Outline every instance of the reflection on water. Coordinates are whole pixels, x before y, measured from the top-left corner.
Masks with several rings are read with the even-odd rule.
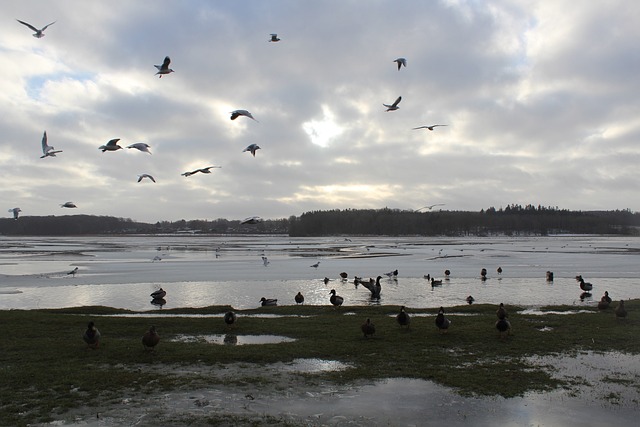
[[[295,339],[283,336],[271,335],[246,335],[224,334],[200,335],[190,335],[180,334],[170,341],[185,342],[198,342],[203,341],[212,344],[241,345],[275,344],[295,341]]]

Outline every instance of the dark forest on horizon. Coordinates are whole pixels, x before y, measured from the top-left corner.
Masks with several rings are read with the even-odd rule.
[[[256,224],[242,224],[240,220],[225,219],[164,221],[153,223],[138,222],[131,219],[106,216],[82,215],[47,216],[21,216],[17,219],[9,218],[0,219],[0,234],[7,235],[55,236],[117,234],[282,234],[294,237],[342,235],[433,236],[488,236],[499,235],[516,236],[562,234],[612,234],[636,236],[640,235],[640,214],[629,210],[599,211],[578,211],[530,205],[523,206],[514,204],[498,209],[491,207],[478,212],[438,210],[422,212],[387,208],[379,209],[355,209],[314,211],[283,219],[267,219]]]

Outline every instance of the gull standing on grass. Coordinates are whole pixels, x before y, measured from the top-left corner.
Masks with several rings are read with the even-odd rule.
[[[444,124],[435,124],[433,125],[426,126],[421,126],[413,128],[413,130],[423,129],[427,129],[431,131],[433,131],[435,127],[444,126],[448,126]]]
[[[22,210],[18,207],[13,208],[9,209],[8,208],[8,212],[14,213],[13,214],[14,220],[17,220],[21,211]]]
[[[129,149],[133,148],[143,152],[145,152],[149,154],[153,154],[149,151],[150,146],[149,145],[145,143],[139,142],[140,143],[135,143],[128,146],[126,147]]]
[[[42,147],[43,155],[39,158],[52,157],[56,157],[56,154],[62,152],[62,150],[54,150],[54,146],[49,146],[47,142],[48,140],[46,131],[45,130],[43,135],[42,142]]]
[[[383,106],[387,107],[387,112],[390,111],[394,111],[399,109],[398,105],[402,99],[402,98],[400,95],[395,101],[394,103],[390,105],[386,104],[383,103]]]
[[[148,174],[144,173],[145,174],[138,175],[138,179],[137,181],[138,183],[142,181],[144,178],[148,178],[149,179],[153,182],[155,183],[156,182],[153,176],[152,176]]]
[[[210,166],[208,167],[202,168],[191,171],[185,172],[180,175],[187,177],[188,177],[194,174],[199,173],[210,174],[212,168],[221,168],[221,166]]]
[[[156,74],[154,75],[159,75],[159,79],[160,78],[164,75],[174,72],[169,66],[171,61],[170,56],[165,56],[164,60],[162,65],[154,65],[154,67],[158,70]]]
[[[244,116],[254,120],[254,121],[258,122],[252,115],[249,111],[238,109],[240,110],[235,110],[231,112],[230,120],[235,120],[240,116]]]
[[[245,152],[249,151],[255,157],[256,150],[260,149],[260,148],[257,144],[253,143],[255,144],[251,144],[242,151]]]
[[[99,147],[99,148],[103,153],[107,151],[115,151],[123,148],[121,146],[117,145],[117,142],[121,139],[117,138],[116,139],[112,139],[106,144]]]
[[[26,26],[35,32],[32,37],[41,38],[45,36],[44,31],[51,25],[53,25],[56,21],[53,22],[45,26],[41,29],[38,29],[30,24],[26,22],[17,19],[18,22]]]
[[[397,64],[397,69],[400,70],[402,66],[406,67],[407,66],[407,62],[406,58],[401,57],[396,59],[392,62],[396,62]]]

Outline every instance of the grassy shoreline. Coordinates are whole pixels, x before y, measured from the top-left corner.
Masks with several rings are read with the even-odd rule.
[[[507,306],[513,333],[502,339],[494,327],[496,306],[480,304],[446,308],[452,324],[447,334],[441,334],[434,324],[436,309],[407,309],[412,316],[410,329],[402,328],[395,321],[399,306],[350,307],[304,306],[263,307],[250,310],[235,310],[238,316],[237,325],[229,330],[221,315],[231,307],[218,306],[195,309],[178,309],[149,312],[136,318],[135,312],[104,307],[85,307],[51,310],[18,310],[0,311],[0,323],[4,332],[0,336],[0,425],[23,425],[35,422],[46,422],[79,406],[115,401],[125,392],[148,393],[181,388],[213,387],[238,382],[257,381],[269,386],[269,378],[256,376],[254,372],[235,378],[215,374],[217,368],[239,363],[263,365],[312,358],[342,362],[352,366],[345,370],[297,376],[301,382],[327,381],[341,383],[402,377],[430,380],[455,389],[462,395],[514,397],[532,391],[551,390],[564,384],[551,376],[549,369],[526,363],[525,357],[534,355],[571,354],[582,351],[604,352],[609,350],[640,355],[639,322],[640,300],[625,301],[629,316],[623,320],[616,319],[612,309],[580,308],[581,313],[536,315],[520,313],[521,307]],[[296,339],[287,343],[239,346],[210,344],[201,339],[186,343],[171,339],[183,335],[201,336],[228,333],[239,335],[280,335]],[[80,337],[89,320],[93,320],[102,333],[100,349],[88,350]],[[161,342],[153,353],[142,349],[141,336],[153,323],[161,336]],[[377,329],[373,338],[364,338],[359,326],[369,317]],[[173,371],[192,366],[211,368],[201,375],[183,376]],[[575,306],[544,307],[543,311],[574,312]],[[259,314],[274,314],[285,317],[260,317]],[[167,316],[172,314],[187,314],[191,317]]]

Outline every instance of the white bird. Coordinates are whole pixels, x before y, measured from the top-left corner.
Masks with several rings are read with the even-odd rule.
[[[38,29],[26,22],[17,19],[18,22],[26,26],[35,32],[32,37],[41,38],[45,36],[44,32],[49,26],[54,24],[56,21],[53,22],[45,26],[41,29]]]
[[[144,178],[148,178],[149,179],[155,183],[156,182],[153,176],[152,176],[148,174],[144,173],[145,174],[138,175],[138,179],[137,182],[141,182]]]
[[[405,67],[407,66],[407,62],[406,58],[401,57],[396,59],[392,62],[396,62],[398,70],[400,70],[402,65],[403,66]]]
[[[99,147],[99,148],[103,153],[107,151],[115,151],[123,148],[121,146],[117,145],[117,142],[121,139],[117,138],[111,140],[106,144]]]
[[[443,126],[447,126],[448,125],[438,124],[434,124],[436,125],[422,126],[421,126],[413,128],[413,130],[422,129],[427,129],[431,131],[433,131],[435,127]]]
[[[221,166],[210,166],[208,167],[202,168],[191,171],[186,172],[181,174],[181,175],[186,177],[190,176],[199,172],[202,173],[206,174],[210,174],[212,168],[221,168]]]
[[[263,219],[257,216],[252,216],[254,217],[250,217],[243,220],[240,224],[255,224],[263,222]]]
[[[269,41],[270,42],[279,42],[280,40],[280,38],[278,38],[276,33],[270,33],[271,37]]]
[[[149,150],[150,146],[149,145],[145,143],[139,142],[140,143],[135,143],[128,146],[126,147],[129,149],[134,148],[140,151],[152,154]]]
[[[171,61],[169,56],[166,56],[164,60],[162,65],[155,65],[153,66],[159,71],[155,74],[160,76],[158,77],[161,78],[163,74],[164,75],[174,72],[169,66]]]
[[[18,207],[10,209],[9,208],[8,212],[12,212],[13,214],[14,219],[17,220],[21,211],[22,210]]]
[[[73,202],[69,201],[63,204],[59,205],[62,207],[65,208],[77,208],[77,207]]]
[[[244,116],[252,119],[257,122],[257,121],[248,110],[235,110],[231,112],[230,120],[234,120],[236,119],[240,116]]]
[[[43,155],[39,158],[43,158],[51,156],[51,157],[55,157],[57,153],[61,153],[63,151],[61,150],[54,150],[54,147],[47,144],[47,134],[45,130],[43,135],[42,142],[42,147]]]
[[[260,149],[260,147],[256,144],[251,144],[242,151],[245,152],[249,151],[255,157],[256,150]]]
[[[387,107],[387,112],[390,111],[394,111],[398,109],[399,109],[398,105],[402,98],[400,95],[392,105],[384,104],[383,102],[383,106]]]
[[[262,260],[265,267],[270,263],[267,258],[266,256],[262,256]]]

